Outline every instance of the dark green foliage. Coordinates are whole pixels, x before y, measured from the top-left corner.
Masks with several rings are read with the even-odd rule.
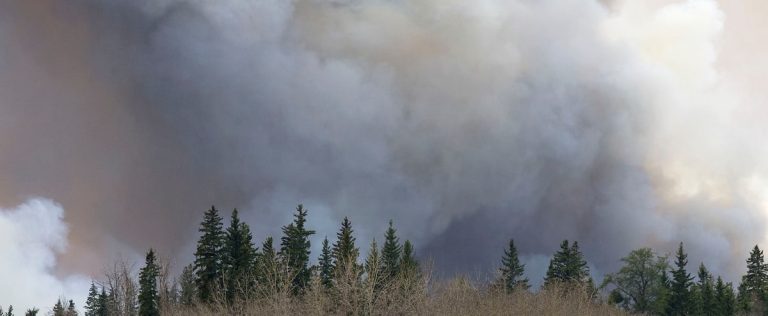
[[[100,316],[98,311],[100,306],[99,301],[100,296],[94,283],[92,282],[90,287],[89,292],[84,309],[85,316]]]
[[[14,316],[13,310],[13,306],[11,305],[10,305],[6,314],[4,315],[7,316]]]
[[[717,303],[715,299],[715,286],[713,277],[706,268],[703,263],[701,263],[698,272],[698,283],[694,285],[694,298],[695,304],[694,313],[700,315],[716,315]]]
[[[612,301],[613,304],[621,306],[627,310],[638,313],[649,313],[655,311],[655,306],[658,305],[660,300],[663,300],[666,293],[666,287],[664,283],[664,278],[665,272],[668,267],[666,258],[658,256],[649,248],[641,248],[630,252],[627,256],[621,259],[624,264],[620,270],[616,273],[607,275],[603,284],[609,284],[615,287],[612,293],[614,298],[621,297],[621,300],[616,300]],[[661,304],[666,306],[666,301]]]
[[[411,278],[419,275],[419,264],[415,257],[414,251],[412,243],[408,240],[406,240],[403,245],[403,250],[399,267],[399,271],[400,275]]]
[[[502,258],[501,266],[500,270],[501,274],[496,283],[508,293],[518,289],[526,290],[530,287],[528,283],[528,279],[524,277],[524,264],[521,264],[518,257],[517,250],[512,239],[510,239],[507,249],[504,250],[504,254]]]
[[[731,283],[724,283],[721,277],[718,277],[715,286],[715,306],[716,306],[714,315],[728,316],[734,314],[736,310],[736,305],[734,291]]]
[[[249,227],[246,223],[242,223],[239,218],[237,208],[232,213],[230,224],[226,231],[225,238],[223,262],[223,272],[226,282],[226,297],[228,302],[231,303],[236,299],[243,299],[247,297],[255,284],[251,278],[257,249],[253,245],[251,232]]]
[[[668,313],[671,315],[685,315],[690,314],[692,309],[690,288],[692,284],[693,277],[686,271],[685,267],[687,264],[687,254],[684,252],[683,243],[681,242],[676,254],[675,268],[672,272],[671,289],[668,305]]]
[[[30,308],[32,309],[28,309],[25,313],[25,316],[37,316],[39,309],[35,308]]]
[[[319,258],[319,274],[321,282],[325,287],[331,287],[332,283],[333,275],[333,266],[331,249],[328,241],[327,237],[323,239],[321,255]]]
[[[222,230],[222,219],[217,210],[213,206],[205,212],[204,219],[199,230],[202,234],[197,244],[194,263],[196,278],[197,292],[200,300],[205,303],[212,302],[216,291],[222,287],[222,258],[224,243],[224,233]]]
[[[353,230],[350,222],[346,216],[342,222],[340,230],[337,234],[337,241],[334,243],[332,252],[333,266],[334,273],[346,273],[357,268],[357,261],[359,254],[359,249],[355,247],[355,238],[353,235]]]
[[[391,279],[398,274],[402,252],[402,247],[400,244],[399,239],[396,235],[396,230],[394,229],[392,220],[389,221],[389,226],[385,234],[385,242],[382,248],[382,268],[387,279]]]
[[[157,287],[157,279],[159,275],[159,267],[157,263],[154,251],[151,248],[146,255],[145,266],[140,270],[139,277],[139,292],[138,296],[139,310],[139,316],[157,316],[160,314],[159,309],[159,297]]]
[[[115,304],[114,299],[114,295],[111,291],[109,295],[108,295],[102,286],[101,292],[99,295],[97,314],[94,315],[103,316],[115,314],[111,312],[110,308]]]
[[[768,268],[764,261],[763,252],[756,244],[747,260],[747,273],[742,277],[742,281],[739,287],[738,299],[739,303],[739,309],[745,312],[752,311],[759,312],[764,309],[766,296],[768,287]]]
[[[304,208],[302,204],[299,204],[296,209],[293,222],[286,226],[282,227],[283,235],[281,239],[281,248],[280,253],[286,261],[288,267],[295,276],[292,282],[295,291],[297,292],[306,287],[309,282],[311,275],[308,265],[309,264],[310,248],[311,247],[309,237],[315,233],[313,230],[307,230],[305,226],[306,222],[306,218],[308,210]]]
[[[554,284],[563,284],[583,286],[587,286],[590,280],[589,273],[589,269],[583,256],[576,241],[570,247],[568,240],[564,240],[560,246],[560,250],[556,252],[549,264],[544,283],[544,287]]]
[[[54,306],[52,310],[53,314],[53,316],[65,316],[65,311],[60,299],[59,299]]]
[[[180,292],[179,299],[179,303],[184,306],[191,306],[194,302],[197,296],[195,283],[194,266],[190,264],[183,269],[179,279]]]

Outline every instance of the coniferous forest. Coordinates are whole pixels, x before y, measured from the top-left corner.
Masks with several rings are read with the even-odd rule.
[[[9,305],[0,315],[106,316],[111,315],[252,315],[295,314],[393,315],[416,314],[452,315],[560,314],[733,315],[768,314],[768,268],[762,251],[756,244],[746,260],[747,271],[737,287],[710,273],[704,264],[690,265],[682,241],[672,257],[660,255],[650,248],[631,250],[621,261],[623,265],[618,271],[605,275],[601,284],[595,283],[578,241],[563,240],[552,256],[540,289],[531,287],[513,239],[499,253],[498,271],[491,282],[482,282],[461,276],[448,280],[433,280],[428,265],[417,260],[411,241],[401,239],[392,220],[379,243],[374,237],[367,253],[361,255],[352,221],[345,216],[333,240],[324,238],[320,254],[311,254],[310,237],[316,233],[307,223],[308,210],[299,204],[293,215],[293,221],[282,227],[282,234],[278,240],[268,237],[259,245],[254,241],[248,224],[241,220],[236,209],[232,211],[226,228],[223,215],[213,206],[203,214],[193,262],[182,268],[180,275],[172,275],[170,264],[161,260],[153,248],[147,251],[144,263],[135,274],[127,263],[118,262],[100,279],[92,281],[84,306],[77,307],[73,300],[60,299],[47,307],[30,307],[22,312]]]

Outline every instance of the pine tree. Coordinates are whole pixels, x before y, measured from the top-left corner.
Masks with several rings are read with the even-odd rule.
[[[250,279],[253,267],[257,249],[253,245],[251,232],[249,227],[246,223],[242,223],[239,218],[237,209],[234,209],[231,217],[230,226],[226,229],[224,250],[225,254],[223,258],[223,268],[226,281],[226,297],[228,302],[231,303],[236,299],[244,299],[251,290],[253,283]]]
[[[85,316],[101,316],[98,312],[99,304],[99,295],[96,287],[92,281],[89,289],[89,293],[86,301],[85,310]]]
[[[52,312],[53,312],[53,316],[65,316],[65,311],[60,299],[59,299],[55,305],[54,306]]]
[[[296,293],[305,287],[309,282],[311,274],[308,266],[311,246],[309,238],[315,231],[306,229],[305,227],[308,210],[304,208],[302,204],[298,204],[293,222],[286,226],[282,227],[283,235],[281,239],[281,248],[280,253],[287,261],[287,265],[295,276],[292,282]]]
[[[139,293],[138,297],[139,305],[139,316],[159,316],[159,297],[157,289],[157,280],[159,273],[159,266],[157,265],[154,251],[151,248],[146,255],[145,266],[140,270],[139,277]]]
[[[6,316],[14,316],[13,310],[13,306],[11,305],[10,304],[7,312],[5,315]]]
[[[414,251],[412,243],[408,240],[406,240],[403,245],[403,250],[399,267],[399,273],[407,278],[415,277],[419,275],[419,264],[415,257]]]
[[[332,283],[333,275],[333,267],[331,249],[327,237],[323,239],[321,255],[319,259],[320,276],[321,284],[327,288],[331,287]]]
[[[504,250],[504,255],[502,258],[502,264],[500,270],[501,274],[499,279],[496,283],[508,293],[518,289],[526,290],[530,287],[528,284],[528,279],[524,277],[524,269],[525,265],[520,263],[514,241],[510,239],[507,249]]]
[[[195,283],[194,266],[190,264],[183,269],[179,279],[180,293],[179,299],[179,303],[184,306],[192,306],[197,296]]]
[[[202,234],[197,244],[194,265],[195,266],[197,291],[200,301],[205,303],[209,303],[213,301],[216,290],[221,288],[222,272],[222,253],[224,238],[224,234],[222,230],[222,219],[213,205],[209,210],[205,212],[204,219],[199,230]]]
[[[346,216],[342,222],[340,230],[337,234],[337,241],[334,243],[332,252],[333,268],[335,275],[356,271],[357,267],[357,261],[359,254],[359,249],[355,247],[355,238],[353,235],[353,230],[350,222]]]
[[[32,309],[28,309],[25,313],[25,316],[37,316],[39,309],[35,308],[30,308]]]
[[[390,279],[398,274],[402,251],[402,247],[400,244],[399,239],[396,235],[396,230],[394,229],[392,220],[389,221],[389,226],[385,234],[385,242],[382,249],[382,266],[386,279]]]
[[[76,316],[78,315],[78,311],[77,313],[73,300],[69,300],[69,302],[65,315],[68,316]]]
[[[686,271],[685,267],[687,264],[687,254],[684,252],[683,243],[681,242],[677,251],[675,263],[676,269],[672,271],[671,291],[669,301],[669,315],[686,315],[690,313],[692,308],[691,303],[690,289],[693,279],[690,274]]]

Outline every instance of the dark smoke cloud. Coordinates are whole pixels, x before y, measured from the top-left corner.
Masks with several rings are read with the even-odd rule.
[[[259,237],[278,234],[298,202],[307,204],[318,239],[334,234],[338,220],[350,215],[362,242],[382,234],[388,219],[393,218],[403,237],[415,240],[421,257],[435,259],[439,273],[489,271],[507,239],[514,237],[531,266],[545,259],[564,238],[579,240],[597,273],[610,272],[629,249],[649,245],[666,251],[685,240],[694,260],[706,260],[717,272],[737,276],[749,245],[764,240],[765,219],[762,192],[765,167],[761,159],[743,160],[732,157],[765,157],[746,143],[727,147],[731,151],[704,162],[695,157],[716,152],[724,142],[706,140],[716,132],[708,124],[727,130],[742,123],[742,118],[716,119],[727,105],[703,107],[698,124],[684,119],[693,104],[708,104],[733,95],[713,77],[714,39],[721,31],[722,12],[713,0],[641,5],[612,0],[610,8],[591,1],[479,1],[476,5],[449,1],[207,1],[191,1],[130,1],[20,2],[0,4],[0,152],[0,203],[11,207],[30,195],[52,198],[66,208],[72,245],[64,258],[65,269],[96,271],[115,252],[140,252],[151,246],[188,261],[201,212],[212,203],[225,211],[238,206]],[[678,31],[691,41],[681,46],[661,35]],[[744,131],[753,141],[761,128]],[[669,47],[670,55],[646,48]],[[740,138],[731,132],[719,140]]]

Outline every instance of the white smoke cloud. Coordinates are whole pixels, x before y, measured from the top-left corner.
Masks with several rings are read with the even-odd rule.
[[[65,212],[60,205],[48,199],[34,198],[12,209],[0,209],[0,278],[2,285],[0,289],[0,303],[6,311],[11,304],[19,314],[28,308],[36,307],[44,312],[50,309],[59,298],[73,299],[78,309],[82,312],[82,305],[90,283],[88,279],[78,275],[60,276],[55,272],[57,256],[66,251],[68,229],[63,217]]]

